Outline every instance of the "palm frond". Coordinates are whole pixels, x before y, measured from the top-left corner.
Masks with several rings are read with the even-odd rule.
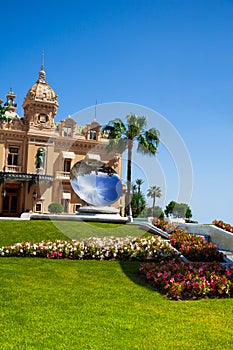
[[[142,135],[140,135],[138,139],[138,144],[137,151],[140,153],[147,155],[155,155],[157,152],[157,148],[155,144],[149,140],[149,142],[146,137]]]
[[[162,195],[160,187],[154,186],[150,186],[148,190],[147,191],[147,196],[152,198],[156,197],[160,198]]]
[[[158,130],[154,128],[152,128],[148,130],[145,133],[145,137],[146,137],[148,141],[153,142],[156,146],[157,147],[158,147],[160,140],[160,134]]]

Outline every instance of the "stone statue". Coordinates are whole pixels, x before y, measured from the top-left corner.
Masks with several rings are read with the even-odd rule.
[[[45,167],[44,166],[44,162],[45,150],[41,148],[40,147],[37,151],[36,158],[36,167],[37,169]]]

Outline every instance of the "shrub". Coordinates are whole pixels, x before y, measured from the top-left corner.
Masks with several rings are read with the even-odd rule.
[[[64,210],[64,209],[61,203],[57,203],[53,202],[55,203],[50,203],[48,207],[48,211],[53,214],[61,214]]]

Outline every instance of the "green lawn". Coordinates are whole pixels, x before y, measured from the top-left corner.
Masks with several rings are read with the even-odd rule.
[[[85,238],[96,236],[100,237],[107,236],[112,236],[123,237],[127,235],[132,236],[140,236],[144,232],[138,228],[138,226],[129,225],[111,224],[77,222],[59,221],[26,221],[0,220],[0,246],[7,245],[23,241],[32,241],[37,242],[49,239],[75,239],[79,240]]]
[[[139,264],[134,262],[84,261],[55,260],[32,258],[0,258],[0,325],[1,341],[0,348],[8,350],[13,349],[111,349],[115,350],[136,349],[142,350],[193,349],[233,349],[233,324],[232,320],[233,304],[232,299],[191,301],[176,302],[167,300],[148,286],[138,275]],[[47,234],[50,239],[60,232],[57,227],[52,228],[53,223],[45,222],[16,222],[4,222],[5,226],[0,221],[0,230],[1,242],[8,238],[10,242],[22,240],[20,234],[24,237],[31,240],[34,232],[38,241]],[[111,228],[107,226],[101,228],[94,225],[87,225],[85,235],[92,236],[92,227],[96,233],[102,234],[104,230],[113,236],[112,230],[120,235],[124,232],[128,234],[128,228],[135,233],[142,232],[135,227],[124,226]],[[38,233],[36,224],[42,229]],[[70,230],[75,229],[71,224]],[[75,234],[79,234],[78,229]]]

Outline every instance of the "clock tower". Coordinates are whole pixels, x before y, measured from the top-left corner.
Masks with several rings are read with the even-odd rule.
[[[27,127],[28,131],[36,129],[42,131],[54,131],[54,119],[58,107],[57,96],[53,89],[47,84],[46,78],[46,74],[44,70],[44,66],[43,61],[41,68],[39,72],[38,80],[36,82],[29,90],[25,98],[22,106],[24,110],[24,121]]]

